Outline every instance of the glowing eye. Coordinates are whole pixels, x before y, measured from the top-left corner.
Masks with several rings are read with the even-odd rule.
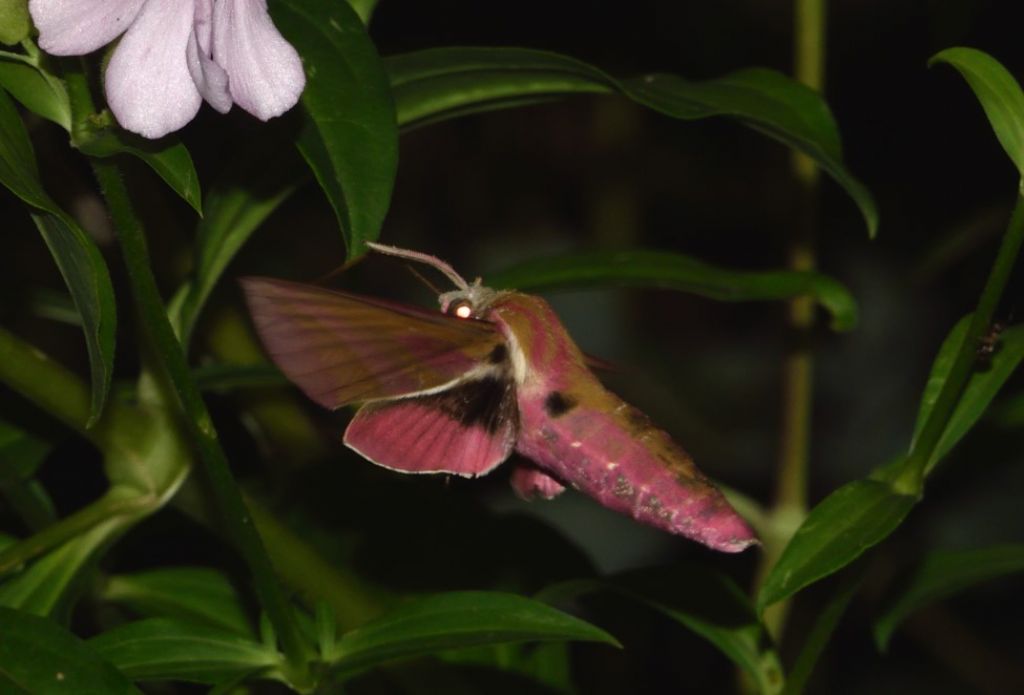
[[[472,310],[471,305],[463,303],[454,308],[454,312],[457,317],[465,319],[470,318],[472,314]]]

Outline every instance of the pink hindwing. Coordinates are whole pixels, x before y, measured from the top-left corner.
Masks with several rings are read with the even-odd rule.
[[[413,473],[449,473],[467,477],[481,476],[489,472],[508,457],[515,443],[518,418],[514,389],[510,379],[489,377],[482,379],[470,380],[437,393],[362,406],[343,435],[345,444],[373,462],[391,469]]]
[[[477,283],[469,285],[444,263],[427,259],[461,288],[441,296],[442,313],[277,280],[250,278],[242,281],[258,333],[276,365],[316,402],[333,409],[352,402],[365,402],[344,433],[345,444],[383,467],[410,473],[447,473],[470,477],[486,474],[516,450],[535,465],[517,464],[510,481],[518,494],[528,498],[554,498],[569,484],[603,505],[651,525],[726,552],[737,552],[757,542],[755,534],[681,448],[645,416],[603,387],[549,305],[540,298],[513,292],[495,292]],[[432,257],[375,245],[374,249],[419,261]]]

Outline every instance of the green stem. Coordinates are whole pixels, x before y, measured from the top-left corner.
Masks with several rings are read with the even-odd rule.
[[[143,228],[117,166],[110,160],[92,159],[91,165],[105,197],[120,244],[127,273],[142,324],[156,350],[161,364],[165,368],[185,414],[184,422],[209,480],[217,506],[223,516],[228,534],[245,560],[252,574],[257,595],[280,640],[282,649],[296,677],[302,679],[307,672],[312,650],[302,637],[259,535],[237,488],[204,401],[190,374],[185,354],[175,335],[154,278]],[[82,70],[72,70],[66,75],[76,122],[92,113],[94,107],[86,78]]]
[[[758,586],[776,561],[795,527],[807,513],[807,489],[813,401],[813,355],[810,344],[815,312],[814,300],[806,295],[789,301],[789,321],[795,343],[783,364],[782,413],[777,481],[773,515],[777,532],[764,540],[765,550],[757,577]],[[797,185],[797,223],[789,251],[789,268],[799,271],[811,271],[816,267],[815,239],[818,222],[817,197],[819,170],[812,159],[795,151],[792,156],[792,169]],[[796,0],[794,22],[795,78],[821,92],[824,82],[826,12],[824,0]],[[765,610],[764,620],[769,632],[778,639],[781,635],[788,611],[788,601],[781,601]]]
[[[191,376],[183,350],[175,335],[152,273],[148,250],[141,223],[134,210],[126,187],[116,166],[109,161],[93,160],[92,167],[106,199],[118,236],[129,279],[144,327],[149,334],[186,414],[185,423],[209,478],[216,502],[224,517],[229,535],[249,566],[260,602],[272,623],[291,666],[300,671],[306,668],[310,652],[300,634],[260,537],[255,529],[229,468],[207,408]]]
[[[87,386],[78,376],[33,346],[0,327],[0,381],[25,397],[82,436],[98,444],[99,428],[86,428],[90,415],[91,396]]]
[[[929,461],[951,417],[975,367],[980,339],[989,329],[996,308],[1012,272],[1024,239],[1024,192],[1020,192],[1006,231],[962,343],[929,417],[915,442],[896,484],[905,491],[915,494],[920,492],[924,478],[930,471]]]
[[[135,491],[119,491],[113,489],[102,498],[48,526],[35,534],[0,551],[0,576],[18,569],[30,560],[92,530],[94,527],[118,517],[122,517],[127,520],[143,515],[160,505],[159,499],[152,495],[140,495]]]

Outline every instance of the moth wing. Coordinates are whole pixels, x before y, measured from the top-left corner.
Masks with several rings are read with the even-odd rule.
[[[492,355],[504,354],[504,339],[491,322],[457,318],[419,308],[275,279],[250,277],[241,280],[255,326],[270,357],[285,375],[313,400],[332,410],[350,403],[391,398],[433,389],[456,381]]]
[[[510,377],[490,375],[480,379],[469,379],[441,392],[364,405],[349,424],[344,436],[345,444],[374,463],[393,470],[410,473],[446,473],[469,477],[483,476],[505,460],[512,451],[518,432],[518,414],[514,385]]]

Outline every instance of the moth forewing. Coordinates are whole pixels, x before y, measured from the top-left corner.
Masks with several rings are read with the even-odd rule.
[[[332,410],[351,403],[400,397],[456,383],[474,369],[487,363],[494,350],[504,350],[504,339],[489,322],[460,320],[435,311],[285,281],[254,277],[241,280],[256,328],[268,353],[277,366],[313,400]]]

